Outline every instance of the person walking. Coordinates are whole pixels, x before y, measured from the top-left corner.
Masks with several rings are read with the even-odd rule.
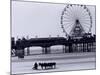
[[[37,62],[35,62],[34,67],[35,71],[36,70],[38,69],[38,65]]]

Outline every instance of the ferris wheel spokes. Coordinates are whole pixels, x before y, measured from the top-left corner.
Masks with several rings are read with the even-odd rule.
[[[82,5],[72,4],[68,4],[64,9],[62,12],[61,19],[61,28],[62,28],[64,33],[66,34],[64,35],[71,36],[79,37],[84,35],[84,33],[87,33],[91,31],[92,23],[92,18],[91,14],[89,10],[86,6],[87,5]]]

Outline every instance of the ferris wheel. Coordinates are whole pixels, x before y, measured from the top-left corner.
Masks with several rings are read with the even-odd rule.
[[[63,31],[66,35],[67,36],[71,36],[78,37],[83,36],[84,33],[88,33],[91,32],[92,22],[92,18],[91,14],[89,10],[86,6],[87,5],[82,5],[72,4],[68,4],[64,9],[62,12],[61,19],[61,27],[63,30]]]

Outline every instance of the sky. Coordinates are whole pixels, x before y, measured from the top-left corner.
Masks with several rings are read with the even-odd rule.
[[[61,37],[65,37],[65,33],[63,33],[63,29],[61,27],[61,23],[60,25],[61,19],[61,15],[63,10],[67,4],[60,4],[44,3],[30,2],[14,1],[12,1],[12,5],[11,18],[12,18],[11,21],[12,21],[11,24],[12,37],[18,38],[16,37],[19,37],[20,38],[28,36],[31,38],[33,38],[37,36],[40,37],[49,37],[50,34],[51,36],[52,37],[56,37],[58,35]],[[95,34],[95,6],[87,6],[87,7],[90,11],[92,16],[92,20],[93,22],[91,30],[92,34]]]

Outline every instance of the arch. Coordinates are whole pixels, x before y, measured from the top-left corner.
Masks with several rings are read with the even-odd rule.
[[[33,47],[29,47],[25,48],[25,53],[27,56],[27,48],[29,48],[29,53],[30,55],[41,54],[42,52],[42,47],[38,46],[31,46]]]
[[[62,53],[63,51],[63,49],[64,45],[53,45],[49,48],[51,49],[51,53]]]

